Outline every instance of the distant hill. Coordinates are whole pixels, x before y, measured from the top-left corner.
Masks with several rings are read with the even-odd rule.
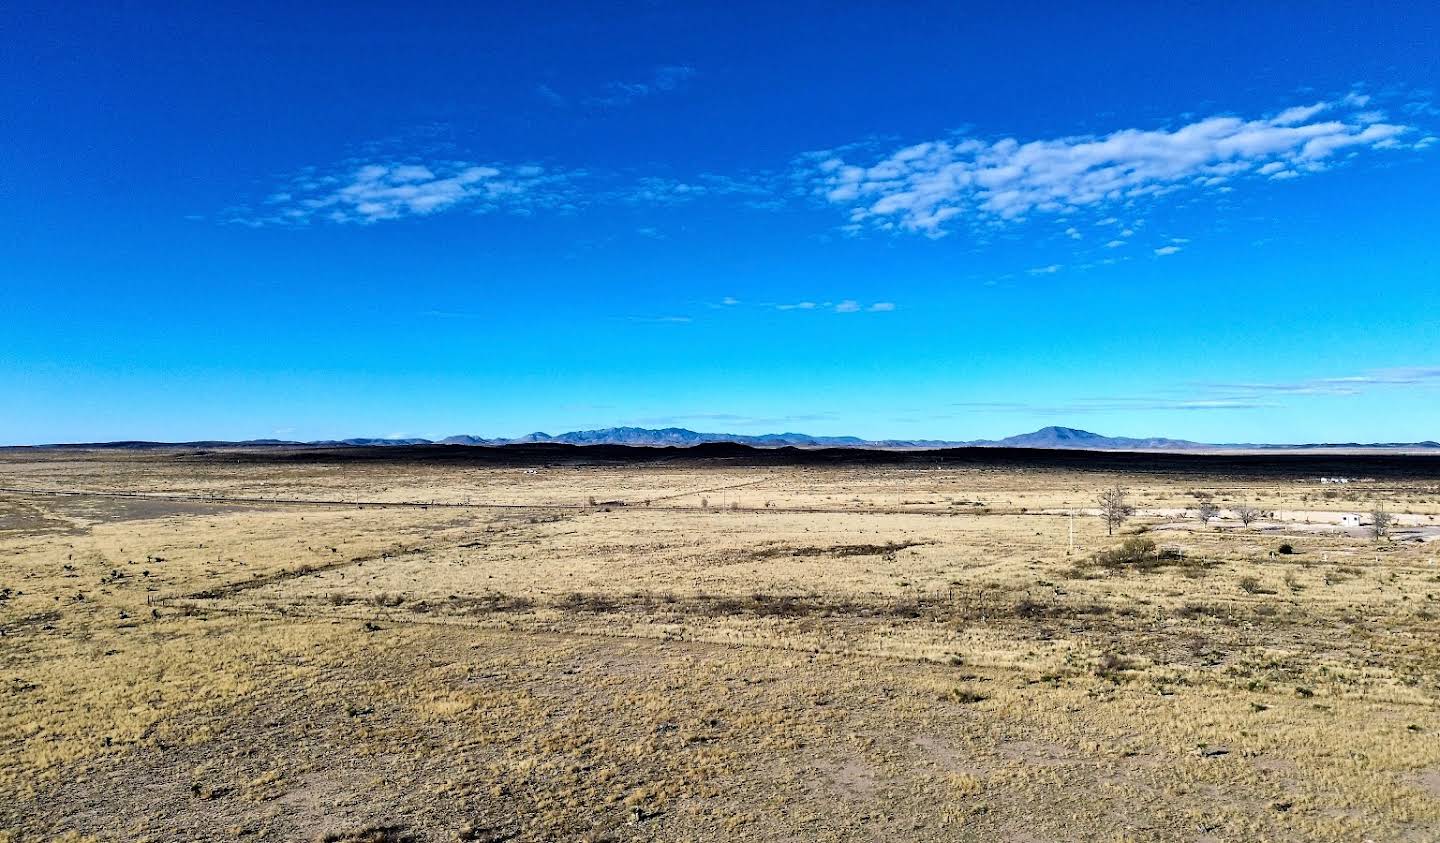
[[[404,445],[433,444],[431,440],[420,438],[401,438],[397,439],[377,438],[351,438],[340,440],[325,440],[305,443],[303,444],[322,445],[378,446],[383,445]]]
[[[1184,440],[1154,437],[1144,438],[1110,437],[1084,430],[1055,426],[1048,426],[1034,432],[1012,436],[996,441],[978,441],[967,444],[1007,447],[1048,448],[1076,448],[1094,450],[1186,450],[1198,448],[1212,448],[1216,446]]]
[[[763,448],[851,448],[907,450],[971,447],[1111,451],[1365,450],[1440,450],[1440,444],[1433,440],[1411,443],[1255,444],[1212,444],[1160,437],[1141,438],[1111,437],[1089,431],[1059,426],[1048,426],[1035,431],[995,440],[950,441],[944,440],[867,440],[852,436],[815,436],[793,432],[755,435],[698,432],[676,427],[663,428],[617,427],[563,433],[554,436],[540,431],[515,438],[489,438],[473,435],[455,435],[437,441],[419,438],[357,438],[303,442],[267,439],[236,442],[210,441],[171,443],[137,441],[41,446],[45,447],[67,447],[150,448],[182,446],[194,448],[296,446],[352,446],[363,447],[424,445],[495,446],[546,443],[586,446],[690,447],[718,443],[731,443]]]

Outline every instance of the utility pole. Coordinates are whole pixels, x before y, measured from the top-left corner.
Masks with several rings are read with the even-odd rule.
[[[1074,510],[1072,509],[1069,513],[1068,547],[1067,556],[1073,555],[1074,549]]]

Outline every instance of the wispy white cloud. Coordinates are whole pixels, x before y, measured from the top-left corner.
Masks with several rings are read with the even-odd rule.
[[[630,321],[640,323],[663,324],[687,324],[693,322],[693,317],[685,315],[666,315],[655,317],[644,317],[640,316],[630,317]]]
[[[549,85],[545,84],[537,85],[535,90],[537,95],[544,100],[554,106],[562,108],[568,105],[568,99]]]
[[[654,69],[649,78],[638,82],[627,82],[621,81],[608,83],[603,94],[585,98],[585,104],[593,107],[610,108],[624,106],[655,95],[677,90],[685,85],[696,73],[695,68],[685,65],[664,65]]]
[[[1063,268],[1058,264],[1051,264],[1044,266],[1038,267],[1027,270],[1028,274],[1035,275],[1041,275],[1054,274],[1058,272]]]
[[[681,179],[659,176],[643,176],[631,183],[597,193],[597,199],[647,207],[666,207],[722,197],[739,200],[742,204],[752,208],[773,210],[784,205],[785,199],[770,173],[749,173],[733,176],[710,173],[701,173],[692,177]]]
[[[566,207],[576,200],[574,181],[579,173],[549,171],[537,165],[480,164],[463,161],[388,161],[349,161],[328,170],[308,167],[266,198],[260,206],[231,209],[226,219],[231,222],[257,226],[271,224],[303,225],[318,220],[341,223],[367,223],[428,215],[461,207],[480,213],[500,211],[526,215],[540,208]]]
[[[1270,410],[1287,407],[1287,399],[1300,396],[1358,396],[1375,389],[1418,388],[1440,389],[1440,367],[1411,366],[1374,370],[1354,375],[1272,382],[1192,383],[1150,393],[1121,397],[1081,397],[1050,403],[1010,401],[979,401],[955,403],[948,406],[970,412],[1031,414],[1045,416],[1143,412],[1188,412]]]
[[[420,315],[427,317],[445,319],[474,319],[483,317],[485,314],[475,311],[451,310],[430,309],[421,311]]]
[[[1200,385],[1210,390],[1241,395],[1257,395],[1272,394],[1354,396],[1375,388],[1427,386],[1440,387],[1440,366],[1407,366],[1372,370],[1352,375],[1274,382],[1210,383]]]
[[[838,301],[817,302],[807,300],[790,303],[771,303],[762,305],[782,311],[823,311],[844,314],[867,312],[868,313],[878,313],[893,312],[896,308],[896,304],[888,301],[875,302],[868,304],[852,299],[846,299]]]
[[[1098,208],[1184,189],[1218,188],[1247,175],[1267,175],[1272,179],[1296,177],[1329,169],[1341,152],[1422,146],[1402,141],[1414,127],[1382,121],[1375,111],[1361,111],[1368,98],[1356,96],[1290,108],[1272,116],[1246,120],[1235,116],[1213,116],[1172,129],[1122,129],[1103,136],[1066,137],[1024,142],[1011,138],[994,141],[962,137],[914,144],[867,163],[853,162],[863,151],[855,147],[809,154],[800,159],[796,176],[824,201],[847,210],[850,226],[910,231],[938,238],[962,220],[992,223],[1019,219],[1033,213],[1061,213],[1087,207]]]
[[[229,209],[221,217],[228,222],[250,225],[301,225],[313,222],[367,223],[424,216],[462,209],[476,213],[501,212],[526,215],[542,210],[571,210],[590,205],[630,205],[645,209],[664,208],[711,198],[727,198],[753,208],[772,209],[784,203],[770,173],[747,173],[736,176],[702,173],[687,179],[645,175],[630,181],[622,173],[549,169],[533,164],[480,164],[463,160],[384,157],[351,159],[329,167],[310,167],[285,180],[262,201]],[[635,228],[640,235],[663,240],[663,231],[653,224]]]
[[[1050,403],[1028,402],[960,402],[949,406],[974,412],[1003,413],[1021,413],[1045,416],[1065,416],[1090,414],[1174,411],[1188,412],[1272,409],[1280,405],[1273,402],[1254,399],[1182,399],[1157,397],[1101,398],[1080,398],[1070,401]]]
[[[1415,92],[1410,100],[1404,103],[1401,108],[1405,113],[1416,117],[1433,117],[1440,116],[1440,107],[1433,102],[1433,92]]]
[[[1185,237],[1171,237],[1166,244],[1153,249],[1154,254],[1158,256],[1166,256],[1175,254],[1183,250],[1184,246],[1190,242],[1190,239]]]
[[[709,192],[703,185],[659,177],[644,177],[616,196],[623,201],[651,206],[662,206],[678,204],[698,199]]]

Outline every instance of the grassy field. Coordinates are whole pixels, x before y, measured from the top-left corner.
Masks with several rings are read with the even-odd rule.
[[[721,462],[479,464],[398,459],[335,463],[171,451],[0,451],[0,840],[961,840],[1432,841],[1440,832],[1440,461],[1415,456],[1413,471],[1331,485],[1297,469],[1179,471],[1012,465],[739,465]],[[1100,491],[1122,484],[1138,512],[1111,537],[1094,509]],[[1380,540],[1338,518],[1381,505],[1398,516],[1392,535]],[[1212,494],[1221,516],[1203,524],[1190,512]],[[1242,502],[1265,513],[1248,527],[1232,516]]]

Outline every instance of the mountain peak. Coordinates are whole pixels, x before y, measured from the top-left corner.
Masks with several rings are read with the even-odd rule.
[[[1041,428],[1030,435],[1052,435],[1058,437],[1072,439],[1104,439],[1103,435],[1081,429],[1053,425]]]
[[[994,444],[1016,447],[1035,447],[1040,448],[1064,446],[1068,444],[1081,443],[1103,446],[1110,438],[1089,431],[1061,426],[1045,426],[1033,432],[1007,437]]]

